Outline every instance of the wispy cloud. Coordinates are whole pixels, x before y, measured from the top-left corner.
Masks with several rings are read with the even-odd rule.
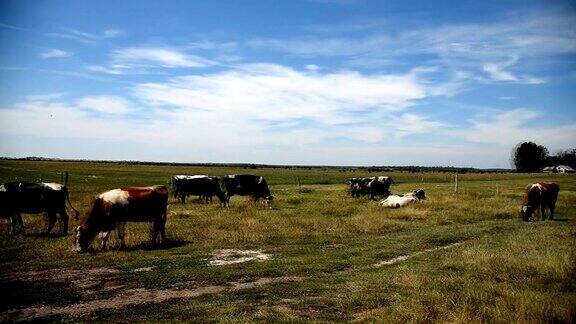
[[[155,65],[168,68],[197,68],[204,67],[215,64],[213,61],[196,56],[184,53],[175,49],[152,47],[140,47],[136,48],[127,48],[115,50],[112,55],[115,61],[127,65]]]
[[[16,30],[23,31],[27,31],[27,29],[25,28],[19,27],[14,25],[2,23],[0,23],[0,27],[3,28],[11,29]]]
[[[127,113],[131,111],[128,101],[123,98],[119,97],[109,96],[93,96],[91,97],[85,97],[81,99],[77,102],[78,107],[85,108],[98,112],[108,114],[123,114]]]
[[[63,50],[57,49],[50,49],[52,50],[45,51],[39,54],[42,59],[54,59],[67,58],[72,56],[72,53],[67,52]]]
[[[576,15],[570,13],[528,14],[524,13],[521,20],[511,15],[491,23],[479,24],[462,24],[422,27],[408,31],[402,30],[396,32],[378,27],[368,30],[361,35],[342,36],[337,34],[330,35],[325,32],[314,34],[309,33],[297,38],[259,38],[248,41],[247,45],[257,49],[277,51],[308,58],[315,57],[339,57],[351,67],[374,68],[403,66],[410,69],[413,64],[436,64],[452,70],[467,71],[475,76],[467,81],[479,80],[500,82],[504,81],[537,84],[546,82],[544,78],[532,76],[529,60],[538,59],[539,64],[545,64],[550,56],[569,54],[576,54],[576,35],[573,31],[573,23],[576,19]],[[510,57],[514,58],[513,64],[503,65]],[[342,29],[340,25],[335,26]]]
[[[513,57],[506,61],[499,63],[488,63],[483,66],[483,70],[487,73],[490,78],[495,81],[513,82],[517,82],[531,84],[541,84],[545,82],[545,79],[524,75],[514,75],[511,71],[507,70],[517,63],[519,57]]]
[[[100,40],[116,38],[124,36],[127,34],[124,30],[118,29],[107,29],[103,31],[96,33],[91,33],[70,28],[62,28],[60,32],[48,33],[47,35],[54,37],[62,38],[77,41],[83,43],[93,43]]]
[[[461,136],[466,140],[471,142],[491,144],[507,148],[510,148],[519,142],[526,141],[532,141],[543,144],[554,149],[573,147],[576,143],[576,123],[568,123],[563,125],[547,126],[538,123],[534,125],[532,121],[538,121],[543,115],[535,109],[519,108],[508,111],[500,111],[490,114],[490,117],[484,118],[479,117],[473,120],[470,129],[456,131],[454,135]]]
[[[292,118],[313,118],[325,123],[347,122],[337,112],[342,111],[355,111],[370,110],[393,111],[400,110],[429,95],[428,90],[414,74],[398,75],[364,75],[357,72],[349,71],[334,73],[321,73],[313,71],[301,71],[275,64],[248,64],[224,72],[206,75],[196,75],[175,78],[167,83],[150,83],[141,85],[136,88],[136,96],[154,105],[166,105],[190,109],[214,111],[216,113],[240,114],[266,120],[274,120]]]

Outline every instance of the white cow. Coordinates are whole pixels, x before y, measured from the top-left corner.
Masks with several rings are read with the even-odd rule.
[[[418,202],[422,200],[426,199],[424,189],[418,189],[414,191],[406,194],[402,196],[395,195],[391,195],[381,201],[380,200],[380,205],[384,207],[391,208],[396,208],[403,207],[411,203]]]

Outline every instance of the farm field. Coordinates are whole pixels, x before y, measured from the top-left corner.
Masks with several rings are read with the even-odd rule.
[[[0,321],[40,320],[57,321],[114,321],[137,322],[164,321],[328,321],[557,322],[575,322],[576,315],[576,175],[495,173],[483,174],[459,174],[459,192],[454,194],[453,173],[382,173],[395,179],[390,191],[400,194],[419,188],[425,189],[427,201],[400,209],[385,209],[367,198],[354,199],[349,196],[345,182],[347,178],[377,175],[359,171],[343,172],[333,169],[295,169],[161,166],[68,162],[0,161],[0,181],[60,182],[60,172],[68,171],[71,203],[84,215],[94,196],[103,191],[124,186],[168,185],[171,174],[205,174],[218,175],[249,173],[265,176],[276,201],[274,210],[242,197],[232,196],[229,209],[220,207],[216,197],[210,205],[191,199],[183,205],[170,196],[166,232],[169,240],[162,247],[151,249],[148,244],[151,225],[128,223],[127,228],[127,249],[120,250],[116,234],[112,234],[105,251],[98,251],[96,242],[92,253],[79,254],[73,251],[74,229],[79,222],[72,219],[68,236],[40,235],[47,223],[42,215],[23,215],[26,233],[9,236],[9,220],[0,218],[0,291],[4,301],[0,306]],[[526,185],[538,181],[557,182],[561,187],[554,221],[520,222],[518,213]],[[243,263],[242,257],[255,259]]]

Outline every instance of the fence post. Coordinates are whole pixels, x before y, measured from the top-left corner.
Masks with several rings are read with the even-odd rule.
[[[499,185],[500,184],[496,183],[496,197],[498,197],[499,193]]]
[[[299,176],[297,176],[298,188],[299,193],[303,192],[301,190],[301,181]]]
[[[454,183],[454,194],[457,194],[458,192],[458,174],[455,174]]]
[[[65,172],[61,173],[61,182],[65,187],[67,184],[69,176],[68,171],[63,171]]]

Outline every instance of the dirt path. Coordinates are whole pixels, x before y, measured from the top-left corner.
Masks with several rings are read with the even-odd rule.
[[[458,246],[464,244],[464,242],[455,242],[457,243],[448,244],[448,245],[431,248],[415,252],[411,254],[399,256],[394,258],[378,262],[378,263],[374,264],[374,267],[382,267],[382,266],[395,264],[420,255],[431,252],[443,249],[447,249]]]
[[[282,283],[299,282],[304,279],[300,277],[272,277],[270,278],[261,278],[255,281],[243,282],[232,282],[225,286],[210,286],[200,287],[193,289],[174,289],[152,290],[141,288],[128,290],[121,294],[108,299],[97,300],[60,307],[52,306],[37,306],[21,309],[14,309],[0,315],[0,322],[15,321],[27,321],[41,319],[53,316],[61,315],[72,316],[79,316],[87,314],[97,310],[108,309],[119,309],[128,306],[149,303],[158,304],[172,299],[191,298],[196,298],[200,296],[252,288],[270,284]]]

